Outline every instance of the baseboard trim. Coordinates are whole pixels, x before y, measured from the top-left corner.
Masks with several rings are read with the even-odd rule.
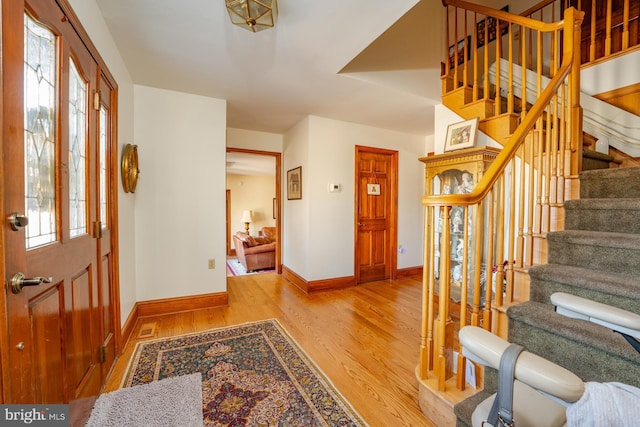
[[[300,276],[286,266],[282,264],[282,277],[289,281],[295,286],[304,292],[308,294],[308,282]]]
[[[396,278],[399,279],[404,278],[415,277],[417,276],[422,277],[423,273],[423,267],[421,266],[414,266],[416,267],[412,267],[400,269],[397,270]]]
[[[326,279],[314,281],[309,282],[310,293],[343,289],[356,286],[356,280],[354,276],[346,276],[344,277]]]
[[[140,301],[136,303],[138,313],[138,317],[142,317],[167,314],[217,307],[221,307],[228,306],[228,293],[226,292],[204,294],[154,300]]]
[[[117,354],[121,354],[128,342],[133,333],[138,317],[138,306],[136,302],[133,307],[126,320],[121,330],[121,348]]]
[[[330,291],[352,287],[356,285],[355,276],[347,276],[343,277],[311,281],[306,280],[289,268],[284,265],[282,267],[282,276],[289,281],[295,286],[307,294],[311,294],[319,292]]]
[[[228,294],[225,290],[225,292],[179,297],[144,301],[136,302],[133,307],[121,329],[121,338],[122,348],[119,354],[124,350],[133,333],[139,318],[149,316],[162,315],[195,310],[218,307],[224,307],[229,305],[228,300]]]

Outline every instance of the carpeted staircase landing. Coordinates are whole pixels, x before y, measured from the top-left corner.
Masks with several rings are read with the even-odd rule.
[[[509,340],[572,371],[586,381],[609,382],[617,381],[640,387],[640,355],[618,334],[606,328],[585,321],[572,319],[556,314],[550,301],[550,295],[555,292],[566,292],[640,314],[640,206],[640,168],[622,168],[618,169],[602,169],[582,172],[580,176],[580,199],[565,202],[565,230],[548,234],[548,259],[552,263],[529,268],[531,283],[530,301],[513,306],[507,312],[509,319]],[[458,426],[470,426],[470,417],[476,405],[496,390],[496,370],[488,370],[485,390],[460,403],[454,408]]]

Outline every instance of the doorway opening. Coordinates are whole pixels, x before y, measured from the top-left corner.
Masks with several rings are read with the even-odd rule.
[[[282,272],[281,249],[281,153],[234,148],[227,148],[226,176],[227,194],[226,207],[227,211],[226,220],[227,276],[269,271]]]

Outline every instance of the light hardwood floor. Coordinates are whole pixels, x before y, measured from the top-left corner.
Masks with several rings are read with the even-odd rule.
[[[420,339],[420,317],[421,283],[420,278],[366,283],[353,288],[308,296],[274,273],[269,273],[228,278],[229,306],[139,319],[128,344],[109,378],[105,392],[119,388],[134,348],[142,324],[156,323],[155,338],[165,337],[275,317],[330,379],[337,388],[372,427],[415,426],[433,426],[422,413],[418,405],[418,388],[414,371],[417,365]]]

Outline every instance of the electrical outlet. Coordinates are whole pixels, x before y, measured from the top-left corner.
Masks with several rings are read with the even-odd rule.
[[[208,262],[208,268],[211,269],[215,269],[215,259],[209,259]]]

